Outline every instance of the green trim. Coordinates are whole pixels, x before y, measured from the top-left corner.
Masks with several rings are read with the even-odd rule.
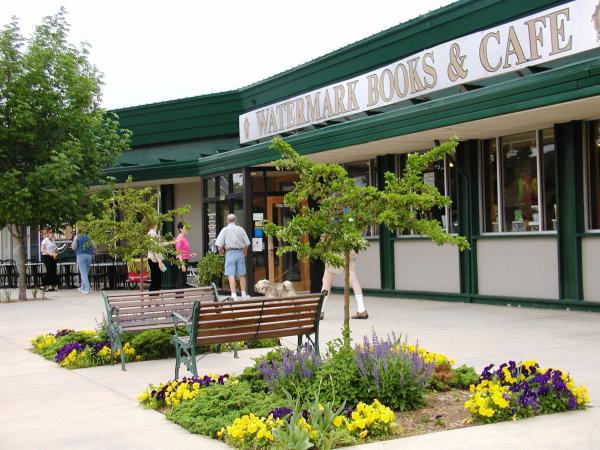
[[[470,249],[459,253],[460,288],[462,293],[469,296],[478,293],[477,252],[477,246],[472,236],[479,234],[479,220],[478,157],[478,140],[471,140],[459,143],[457,150],[455,170],[457,170],[458,194],[457,198],[458,206],[459,228],[458,233],[466,238],[470,245]]]
[[[580,299],[584,298],[582,273],[583,269],[582,260],[581,239],[577,235],[585,231],[584,223],[583,178],[580,171],[583,166],[583,124],[579,122],[570,122],[555,125],[554,130],[556,149],[556,165],[561,169],[557,171],[557,202],[560,206],[557,211],[558,237],[559,287],[560,299],[573,298]]]
[[[483,304],[503,306],[536,308],[551,309],[570,310],[600,313],[600,302],[593,302],[569,299],[560,300],[552,299],[522,298],[482,295],[478,294],[474,295],[470,295],[451,293],[444,293],[417,291],[404,291],[381,289],[369,289],[363,289],[365,295],[389,298],[396,298],[414,300],[426,300]],[[335,288],[331,292],[338,294],[343,293],[343,289]]]
[[[588,229],[588,231],[581,233],[577,233],[577,237],[584,238],[590,237],[594,238],[593,237],[599,238],[600,236],[600,231],[589,231]]]
[[[164,184],[160,186],[160,204],[161,212],[168,211],[174,209],[174,184]],[[177,265],[166,262],[168,270],[162,274],[162,289],[174,289],[176,285],[176,281],[178,274],[178,269]],[[175,238],[175,223],[172,221],[163,223],[162,230],[163,234],[168,233]]]
[[[536,108],[567,102],[600,94],[600,57],[588,60],[471,91],[419,104],[393,110],[370,117],[365,117],[315,130],[307,131],[290,136],[286,139],[300,153],[305,155],[419,132]],[[202,158],[201,175],[271,162],[275,157],[275,152],[269,148],[271,143],[265,142],[219,155]]]
[[[120,183],[125,182],[128,176],[132,176],[134,181],[143,181],[190,177],[195,177],[199,176],[199,171],[200,163],[197,160],[193,161],[187,161],[171,163],[165,163],[135,167],[126,166],[124,167],[113,167],[104,170],[105,175],[113,177]]]
[[[380,225],[379,230],[380,280],[381,287],[385,289],[394,289],[395,285],[395,272],[394,249],[393,233],[386,227]],[[377,189],[384,189],[385,185],[384,174],[387,172],[395,172],[395,155],[377,156]]]
[[[483,240],[506,239],[556,239],[558,235],[556,232],[525,232],[521,233],[492,233],[475,236],[472,238],[475,240]]]

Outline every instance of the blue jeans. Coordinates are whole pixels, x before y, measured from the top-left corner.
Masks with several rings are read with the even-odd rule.
[[[83,291],[88,292],[90,291],[89,272],[92,262],[92,254],[86,253],[76,255],[81,280],[81,284],[80,289]]]

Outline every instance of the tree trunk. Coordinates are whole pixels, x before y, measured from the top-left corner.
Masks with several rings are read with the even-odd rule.
[[[350,290],[349,281],[349,264],[350,260],[349,251],[345,251],[344,272],[344,327],[345,331],[349,334],[350,329],[349,322],[350,317],[349,310],[349,288]]]
[[[14,226],[14,235],[18,241],[17,250],[17,270],[19,275],[18,278],[18,300],[27,300],[26,271],[26,226]]]

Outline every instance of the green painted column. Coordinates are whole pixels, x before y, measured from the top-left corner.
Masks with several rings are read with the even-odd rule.
[[[381,285],[381,289],[395,289],[394,259],[394,248],[393,233],[384,226],[380,226],[379,229],[380,267]],[[394,172],[395,166],[395,159],[394,155],[377,156],[377,185],[378,189],[384,189],[384,176],[385,172]]]
[[[583,300],[582,257],[580,233],[584,232],[583,157],[583,122],[573,121],[568,123],[556,124],[554,128],[557,157],[557,205],[559,286],[559,293],[560,299],[577,300]]]
[[[457,177],[458,191],[458,217],[459,226],[458,233],[466,238],[471,246],[470,250],[459,252],[460,287],[460,291],[470,302],[470,296],[478,292],[477,279],[477,262],[476,241],[474,237],[479,235],[480,229],[479,223],[478,180],[478,141],[474,140],[459,142],[457,150],[455,167],[458,171]]]
[[[170,210],[174,208],[174,185],[170,184],[160,185],[160,211],[162,212]],[[177,267],[168,263],[167,262],[168,271],[163,273],[162,284],[162,289],[171,289],[176,287]],[[176,224],[173,222],[167,222],[163,224],[162,230],[163,234],[168,233],[175,237],[175,228]]]

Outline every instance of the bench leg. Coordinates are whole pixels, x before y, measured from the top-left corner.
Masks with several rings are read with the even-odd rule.
[[[118,349],[120,355],[121,363],[122,367],[122,371],[126,371],[125,360],[125,356],[121,339],[118,332],[109,326],[108,331],[108,336],[110,341],[111,349],[111,364],[114,364],[114,355]]]
[[[175,350],[176,356],[175,375],[174,379],[177,380],[179,379],[179,370],[181,362],[180,353],[180,349],[178,344],[175,344],[176,352]]]
[[[234,342],[233,344],[233,348],[234,358],[239,359],[237,344],[237,342]]]

